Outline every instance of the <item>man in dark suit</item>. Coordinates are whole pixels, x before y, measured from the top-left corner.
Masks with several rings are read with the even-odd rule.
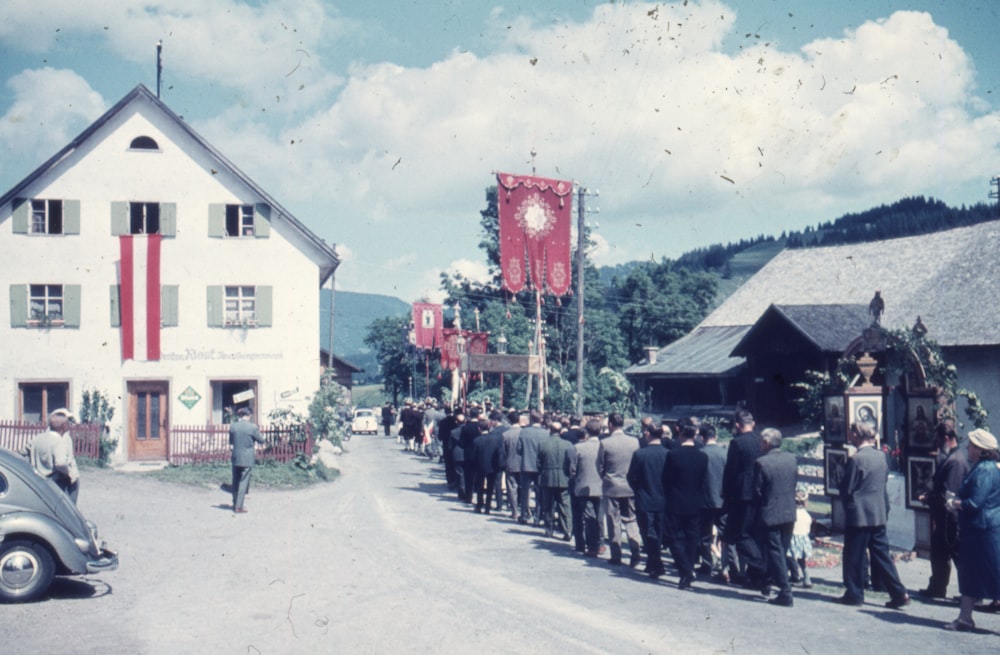
[[[836,601],[846,605],[862,605],[864,597],[865,553],[869,555],[873,578],[880,580],[890,595],[886,607],[899,609],[909,604],[910,599],[900,579],[890,554],[886,530],[889,503],[887,491],[888,467],[884,454],[875,448],[876,432],[868,424],[855,424],[850,427],[850,438],[858,450],[848,461],[838,489],[845,509],[845,530],[842,562],[845,593]]]
[[[753,533],[755,522],[753,501],[753,485],[754,463],[761,453],[761,438],[754,430],[755,424],[752,414],[746,410],[737,410],[734,420],[734,437],[728,446],[727,459],[723,475],[723,498],[726,511],[726,531],[722,540],[735,546],[740,558],[739,567],[742,584],[750,588],[761,587],[763,575],[763,562],[758,544]]]
[[[474,456],[476,501],[475,512],[490,514],[497,474],[502,469],[503,437],[503,432],[505,428],[502,423],[502,414],[495,410],[488,419],[481,419],[479,423],[480,436],[475,439],[473,447]]]
[[[704,445],[702,450],[708,457],[708,467],[706,473],[704,506],[701,513],[699,554],[701,563],[699,573],[714,573],[721,579],[729,579],[725,569],[735,571],[737,560],[734,546],[721,541],[725,526],[725,513],[723,508],[722,483],[726,460],[726,451],[718,444],[716,429],[712,424],[704,423],[698,429]],[[720,552],[720,557],[716,559],[715,552],[716,546]]]
[[[663,484],[663,469],[668,452],[661,444],[662,429],[657,425],[651,424],[643,429],[646,436],[645,447],[638,449],[633,455],[627,475],[627,479],[635,494],[636,516],[646,555],[646,573],[655,580],[664,574],[665,570],[662,558],[662,547],[666,505]]]
[[[700,536],[700,520],[704,499],[704,488],[709,457],[694,445],[699,428],[690,419],[681,419],[677,444],[667,452],[663,472],[663,480],[668,518],[667,523],[672,531],[671,552],[680,576],[678,589],[691,589],[694,579],[694,566],[696,561]]]
[[[563,541],[569,541],[572,533],[572,513],[568,488],[569,480],[563,466],[567,452],[574,447],[566,440],[561,437],[562,427],[561,422],[555,421],[550,424],[550,435],[540,445],[538,451],[538,465],[541,494],[541,515],[545,525],[545,536],[552,538],[558,517],[558,524],[563,536]]]
[[[392,405],[388,400],[381,409],[381,418],[384,429],[384,436],[391,436],[391,427],[394,421],[395,411]]]
[[[755,461],[754,490],[754,499],[757,511],[757,527],[764,550],[767,581],[761,593],[769,593],[768,585],[772,583],[777,587],[777,595],[767,601],[775,605],[791,607],[793,602],[786,555],[791,543],[792,531],[796,516],[795,492],[797,475],[797,461],[794,454],[780,450],[782,435],[777,429],[767,428],[761,432],[763,455]]]
[[[929,598],[946,598],[951,574],[951,563],[954,559],[957,566],[959,536],[957,515],[946,510],[945,504],[948,497],[956,493],[970,468],[966,451],[958,446],[958,439],[953,419],[944,419],[934,428],[939,457],[938,465],[933,477],[932,488],[920,498],[929,506],[931,523],[930,550],[931,575],[927,588],[919,590],[920,595]]]
[[[465,500],[466,496],[466,490],[471,483],[466,477],[465,460],[466,456],[464,446],[461,439],[461,436],[466,423],[466,419],[465,414],[460,411],[455,415],[455,426],[451,431],[449,438],[452,456],[451,461],[455,483],[455,489],[460,500]]]
[[[480,434],[479,423],[479,410],[472,408],[460,433],[459,443],[464,453],[464,460],[462,464],[465,484],[462,499],[469,504],[473,504],[474,476],[475,472],[474,443]]]
[[[255,443],[264,443],[264,439],[261,435],[257,426],[250,420],[251,412],[249,408],[243,407],[237,411],[238,420],[230,425],[229,436],[229,441],[232,448],[231,462],[232,466],[232,485],[233,507],[234,513],[245,513],[244,500],[248,489],[251,470],[255,463]]]
[[[537,463],[538,449],[542,441],[548,438],[549,433],[542,425],[543,415],[537,410],[530,410],[530,425],[521,429],[518,437],[517,452],[521,456],[519,485],[520,503],[520,515],[517,520],[524,525],[530,521],[537,526],[540,522],[539,508],[540,504],[540,496],[538,482],[539,477]],[[533,495],[535,500],[533,512],[531,500]]]

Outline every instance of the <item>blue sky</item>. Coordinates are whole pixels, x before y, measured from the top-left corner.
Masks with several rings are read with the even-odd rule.
[[[164,41],[163,100],[321,237],[337,244],[344,260],[337,278],[338,289],[395,295],[407,301],[439,297],[438,275],[449,270],[477,277],[485,274],[478,218],[494,170],[530,173],[532,148],[538,175],[577,181],[601,195],[588,201],[597,244],[590,255],[597,264],[676,256],[693,247],[803,227],[913,195],[933,196],[955,206],[987,201],[990,177],[1000,172],[1000,51],[994,32],[1000,21],[1000,2],[955,0],[599,2],[576,0],[498,4],[473,0],[332,2],[318,0],[240,1],[232,0],[6,0],[0,25],[0,186],[8,190],[140,82],[155,90],[155,43]]]

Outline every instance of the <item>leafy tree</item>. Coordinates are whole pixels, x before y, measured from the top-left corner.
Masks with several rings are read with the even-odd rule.
[[[387,395],[391,396],[394,404],[398,405],[401,393],[406,393],[412,370],[406,349],[409,324],[407,316],[377,318],[371,325],[364,341],[375,353],[382,375],[383,387]]]

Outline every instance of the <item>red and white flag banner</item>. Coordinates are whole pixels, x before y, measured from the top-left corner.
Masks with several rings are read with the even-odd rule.
[[[556,295],[564,295],[569,291],[571,283],[570,255],[572,188],[571,182],[538,177],[498,173],[498,202],[501,266],[505,288],[514,293],[523,289],[529,277],[532,285],[537,290],[550,292]]]
[[[419,303],[413,303],[412,309],[415,338],[415,347],[423,349],[431,349],[440,348],[443,342],[442,329],[443,329],[442,308],[441,304]]]
[[[120,235],[120,295],[122,360],[155,361],[160,360],[160,259],[162,234],[143,235]]]
[[[443,344],[441,348],[441,368],[447,370],[455,370],[459,368],[461,358],[458,352],[458,337],[460,333],[465,339],[466,344],[465,349],[466,354],[487,354],[489,332],[475,332],[468,330],[459,330],[455,328],[443,328]]]

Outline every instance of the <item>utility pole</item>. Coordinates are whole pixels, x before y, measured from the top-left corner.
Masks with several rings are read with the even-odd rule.
[[[157,61],[156,96],[159,100],[161,91],[162,62],[162,40],[158,40],[156,48],[157,50]]]
[[[990,179],[991,190],[989,194],[989,198],[998,200],[997,212],[1000,217],[1000,175],[996,176]]]
[[[589,193],[588,189],[578,185],[578,193],[577,200],[578,216],[577,273],[578,271],[577,288],[578,337],[577,342],[577,386],[576,415],[582,417],[583,412],[584,384],[584,333],[585,329],[584,306],[585,272],[585,249],[586,245],[585,230],[585,198]],[[595,191],[593,195],[599,195],[599,191]]]

